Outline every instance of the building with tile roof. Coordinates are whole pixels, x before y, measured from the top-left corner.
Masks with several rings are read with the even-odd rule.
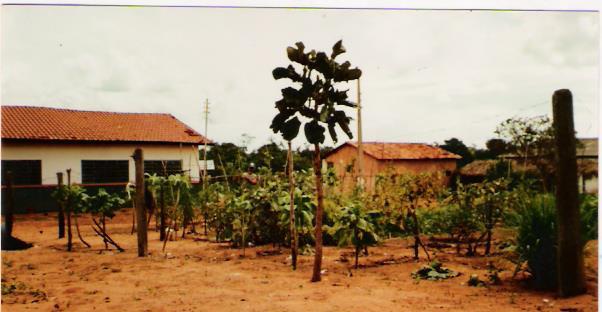
[[[213,143],[188,126],[169,114],[104,112],[25,106],[1,106],[2,165],[3,177],[5,172],[12,171],[15,188],[15,200],[20,211],[45,211],[52,210],[49,194],[57,186],[57,172],[64,172],[66,181],[66,170],[71,168],[71,182],[80,184],[87,189],[103,188],[116,191],[123,190],[126,184],[135,180],[135,168],[131,156],[137,147],[143,148],[145,163],[145,172],[161,174],[181,173],[189,175],[193,183],[199,181],[201,168],[199,158],[199,145]]]
[[[374,185],[376,175],[392,169],[395,174],[441,173],[445,183],[449,183],[449,178],[456,169],[456,163],[460,156],[437,147],[421,143],[363,142],[363,179],[367,189],[371,189]],[[358,174],[357,170],[358,146],[356,142],[346,142],[327,153],[324,157],[328,167],[334,168],[336,174],[343,183],[352,185]]]

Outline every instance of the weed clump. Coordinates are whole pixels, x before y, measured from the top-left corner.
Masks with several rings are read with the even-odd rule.
[[[419,280],[431,280],[433,281],[446,279],[455,277],[460,275],[460,273],[444,267],[442,265],[439,261],[435,260],[430,263],[430,264],[423,267],[415,271],[411,274],[414,279]]]

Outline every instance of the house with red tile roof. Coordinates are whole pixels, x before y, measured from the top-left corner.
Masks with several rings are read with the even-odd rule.
[[[363,142],[362,146],[363,152],[362,162],[363,166],[363,178],[365,185],[368,190],[373,188],[376,176],[391,169],[394,174],[407,174],[440,173],[444,183],[448,183],[451,175],[456,169],[456,163],[460,156],[437,147],[421,143]],[[352,185],[358,176],[358,166],[357,159],[359,155],[357,142],[345,142],[325,155],[325,161],[328,167],[332,167],[342,183]]]
[[[23,211],[47,211],[55,208],[42,206],[53,202],[42,198],[48,199],[50,192],[57,186],[57,172],[65,173],[67,169],[71,169],[71,182],[79,184],[88,189],[101,187],[113,190],[123,190],[126,184],[135,180],[134,162],[131,156],[137,147],[143,148],[146,173],[169,174],[179,173],[189,175],[193,183],[199,181],[201,168],[199,160],[199,145],[212,142],[170,114],[144,113],[124,113],[65,109],[25,106],[1,106],[1,132],[2,144],[1,155],[3,172],[12,171],[17,205]]]

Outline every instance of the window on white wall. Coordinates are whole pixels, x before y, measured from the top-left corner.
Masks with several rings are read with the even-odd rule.
[[[182,174],[182,160],[144,160],[144,169],[145,173],[147,173],[151,175],[155,174],[159,176],[168,176],[174,174]]]
[[[1,164],[2,168],[2,185],[6,185],[6,182],[4,178],[7,171],[12,172],[13,182],[14,185],[38,185],[42,184],[41,167],[41,160],[2,160]]]
[[[128,182],[129,178],[129,160],[81,160],[82,168],[82,183],[113,183]]]

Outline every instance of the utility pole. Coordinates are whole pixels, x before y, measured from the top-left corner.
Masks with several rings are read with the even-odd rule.
[[[361,98],[360,83],[360,79],[357,79],[357,110],[358,144],[358,156],[357,160],[358,164],[358,176],[357,181],[362,190],[364,186],[363,165],[363,153],[362,130],[361,107]]]
[[[204,131],[204,147],[203,158],[204,162],[203,179],[203,184],[204,188],[206,185],[207,173],[208,169],[207,162],[207,141],[208,125],[209,103],[208,99],[207,98],[205,102],[204,113],[204,117],[205,121],[204,126],[205,126]]]

